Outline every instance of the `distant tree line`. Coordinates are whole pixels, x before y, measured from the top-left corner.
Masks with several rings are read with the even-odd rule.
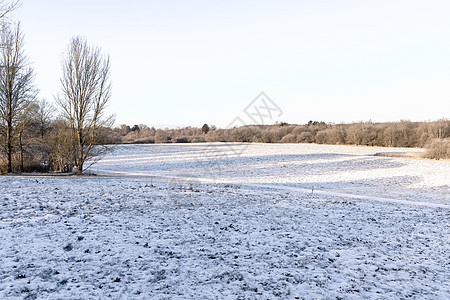
[[[200,128],[188,127],[173,129],[157,129],[143,125],[128,126],[124,125],[114,128],[110,134],[110,140],[114,140],[118,143],[187,143],[210,142],[245,142],[268,143],[309,143],[341,145],[356,145],[390,147],[428,147],[432,145],[444,145],[450,137],[450,120],[441,120],[430,122],[416,122],[406,121],[379,123],[367,122],[361,122],[349,124],[329,124],[322,121],[311,121],[303,125],[291,125],[284,122],[273,125],[252,125],[226,129],[219,129],[214,126],[204,125]],[[450,157],[442,154],[438,158]]]

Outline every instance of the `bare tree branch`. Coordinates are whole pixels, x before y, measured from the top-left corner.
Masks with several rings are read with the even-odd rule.
[[[19,6],[19,0],[9,1],[0,0],[0,20],[4,18],[8,14],[14,10]]]

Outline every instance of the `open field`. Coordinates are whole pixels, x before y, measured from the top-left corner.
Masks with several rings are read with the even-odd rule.
[[[57,299],[101,298],[156,299],[174,298],[243,299],[330,299],[391,298],[444,299],[450,296],[450,222],[450,162],[372,156],[378,152],[405,152],[399,149],[293,144],[173,144],[169,145],[118,145],[116,150],[92,168],[99,176],[86,177],[0,176],[0,298]]]
[[[375,153],[386,152],[390,153],[421,152],[419,149],[366,147],[338,146],[307,144],[231,144],[214,143],[210,144],[123,145],[117,147],[115,152],[93,167],[94,172],[107,172],[107,174],[122,174],[148,177],[149,176],[176,178],[202,183],[227,183],[252,185],[259,184],[288,186],[302,189],[327,191],[333,193],[347,193],[363,196],[385,197],[418,202],[450,204],[450,161],[439,161],[429,160],[375,157]]]

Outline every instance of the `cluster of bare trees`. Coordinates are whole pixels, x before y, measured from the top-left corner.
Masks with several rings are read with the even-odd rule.
[[[282,138],[281,142],[313,142],[321,144],[342,144],[391,147],[423,147],[431,139],[442,139],[450,136],[450,121],[446,120],[431,122],[414,122],[406,121],[383,123],[364,122],[349,124],[328,124],[293,126],[289,126],[290,133]]]
[[[324,122],[311,121],[304,125],[290,125],[284,122],[276,125],[253,125],[227,129],[218,129],[214,126],[208,126],[209,130],[205,130],[206,126],[200,128],[188,127],[176,129],[160,129],[150,128],[144,125],[135,125],[131,127],[123,125],[113,130],[109,135],[116,141],[124,143],[175,143],[198,142],[248,142],[271,143],[308,143],[354,145],[397,147],[427,147],[432,144],[441,146],[440,154],[445,147],[440,140],[450,139],[450,120],[440,120],[432,122],[414,122],[406,121],[383,123],[364,122],[349,124],[328,124]]]
[[[12,158],[16,147],[18,151],[20,164],[19,165],[20,171],[23,171],[23,155],[24,145],[23,141],[25,131],[30,124],[36,109],[35,105],[36,91],[33,85],[33,70],[29,65],[22,51],[23,45],[23,37],[20,31],[20,25],[12,29],[9,25],[3,24],[1,29],[0,68],[0,101],[1,133],[6,154],[7,166],[7,172],[12,172]]]
[[[47,101],[38,99],[38,89],[33,85],[34,71],[23,51],[23,36],[20,25],[3,20],[1,26],[0,43],[0,172],[15,172],[51,170],[58,171],[71,171],[76,167],[76,173],[81,174],[86,168],[86,162],[92,163],[107,150],[103,145],[108,134],[106,128],[112,126],[112,118],[105,116],[105,109],[111,95],[110,72],[109,57],[102,55],[100,48],[90,47],[85,39],[78,37],[72,39],[62,63],[61,92],[56,98],[57,112]],[[16,7],[18,2],[10,2],[0,1],[0,19]]]

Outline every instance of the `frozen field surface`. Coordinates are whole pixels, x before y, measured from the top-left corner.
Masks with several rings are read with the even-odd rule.
[[[0,182],[0,299],[297,299],[450,299],[450,219],[449,178],[450,162],[395,158],[373,157],[376,152],[406,150],[355,147],[307,145],[248,145],[201,144],[195,145],[137,145],[121,146],[91,169],[103,176],[73,177],[1,176]]]
[[[94,171],[128,175],[174,177],[195,182],[210,183],[218,183],[282,185],[311,190],[320,190],[328,192],[390,198],[402,200],[450,205],[450,161],[439,161],[415,159],[377,157],[373,154],[381,152],[420,152],[420,149],[339,146],[305,144],[235,144],[213,143],[203,144],[133,145],[118,146],[114,152],[93,167]]]

